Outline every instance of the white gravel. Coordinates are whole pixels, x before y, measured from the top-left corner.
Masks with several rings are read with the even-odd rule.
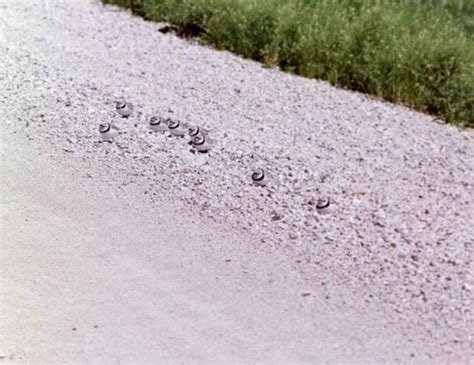
[[[278,251],[289,257],[307,282],[309,292],[324,293],[328,306],[383,313],[388,322],[409,340],[420,344],[418,359],[442,361],[468,361],[473,355],[472,266],[474,235],[474,132],[432,122],[432,117],[398,106],[332,87],[326,83],[263,68],[260,64],[158,32],[157,25],[137,18],[117,8],[83,1],[0,0],[0,101],[2,129],[15,133],[26,133],[31,140],[52,146],[62,158],[81,159],[106,170],[111,182],[144,188],[151,203],[171,201],[201,215],[212,228],[213,221],[252,235],[260,252]],[[191,154],[188,141],[150,132],[147,125],[149,117],[156,114],[208,127],[215,146],[209,154]],[[98,124],[113,119],[123,132],[113,143],[99,143]],[[113,101],[122,97],[134,104],[136,112],[126,120],[115,115]],[[252,185],[251,173],[261,167],[274,177],[274,182],[265,188]],[[339,206],[335,214],[319,215],[315,206],[318,198],[329,196]],[[416,354],[401,355],[403,362]]]

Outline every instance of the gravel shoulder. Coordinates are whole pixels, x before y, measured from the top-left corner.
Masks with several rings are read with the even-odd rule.
[[[472,278],[474,197],[474,133],[432,122],[429,116],[315,81],[297,77],[157,31],[157,26],[115,8],[85,1],[0,1],[0,93],[2,153],[1,178],[1,260],[0,361],[61,362],[89,361],[238,362],[468,362],[473,355]],[[208,127],[217,146],[207,155],[192,154],[184,141],[149,132],[147,118],[157,113]],[[98,123],[113,119],[123,133],[114,143],[99,143]],[[263,189],[250,184],[251,171],[261,166],[274,175],[275,183]],[[135,104],[136,112],[128,119],[116,118],[112,101],[123,96]],[[338,212],[324,217],[315,212],[314,201],[328,195],[338,203]]]

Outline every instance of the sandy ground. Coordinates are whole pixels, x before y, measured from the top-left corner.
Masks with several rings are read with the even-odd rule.
[[[322,83],[262,68],[259,64],[157,32],[157,26],[118,9],[84,1],[0,1],[1,215],[0,362],[120,362],[319,363],[330,362],[411,363],[468,362],[473,358],[472,261],[474,202],[474,133],[434,123],[431,117]],[[187,141],[149,132],[146,120],[155,113],[208,127],[216,148],[206,156],[190,153]],[[113,120],[123,133],[112,143],[99,143],[98,123]],[[114,115],[113,100],[123,96],[135,104],[135,113],[126,120]],[[262,189],[251,184],[250,175],[256,167],[266,168],[273,177],[273,184]],[[338,203],[338,212],[323,217],[315,211],[314,201],[328,195]]]

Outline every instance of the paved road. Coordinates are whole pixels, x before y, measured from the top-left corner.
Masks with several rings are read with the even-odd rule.
[[[114,185],[103,170],[73,158],[59,158],[52,148],[30,140],[27,135],[12,132],[8,127],[2,131],[1,170],[1,266],[0,353],[3,361],[43,363],[83,362],[141,363],[148,362],[264,363],[289,362],[381,361],[388,355],[398,357],[403,338],[380,325],[384,318],[371,318],[369,324],[359,318],[360,313],[334,311],[325,304],[320,293],[315,293],[285,257],[277,252],[270,254],[254,249],[252,238],[229,227],[203,220],[198,216],[164,202],[154,205],[141,197],[146,196],[135,186],[131,189]],[[310,290],[311,296],[304,296]]]

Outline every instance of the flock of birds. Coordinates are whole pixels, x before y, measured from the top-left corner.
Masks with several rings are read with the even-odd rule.
[[[168,118],[153,116],[149,119],[149,127],[152,131],[163,133],[167,132],[172,136],[183,138],[187,136],[190,138],[189,144],[199,153],[208,153],[213,147],[213,142],[207,138],[209,131],[199,126],[195,125],[190,126],[177,120],[172,120]],[[100,123],[99,130],[100,135],[104,141],[112,142],[120,133],[118,127],[112,123]],[[259,168],[252,173],[251,178],[254,184],[264,187],[272,182],[273,178],[262,169]],[[115,111],[124,118],[128,118],[132,114],[134,109],[133,104],[124,100],[119,100],[115,102]],[[336,205],[328,198],[321,198],[317,200],[316,209],[320,214],[332,213],[336,211]]]

